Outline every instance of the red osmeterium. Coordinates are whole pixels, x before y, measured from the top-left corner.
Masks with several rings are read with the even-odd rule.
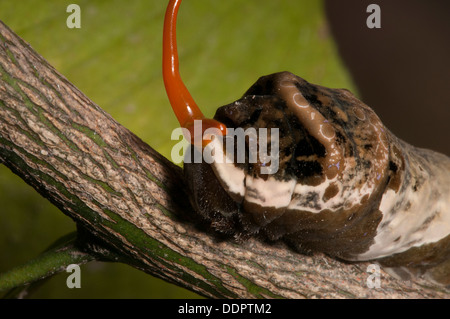
[[[181,0],[170,0],[166,11],[164,24],[163,39],[163,77],[166,91],[174,112],[181,126],[191,131],[191,144],[194,136],[192,131],[195,120],[202,120],[202,135],[205,130],[209,128],[217,128],[224,136],[226,133],[226,126],[223,124],[213,119],[206,119],[184,84],[179,73],[179,65],[176,38],[176,25],[177,15]],[[202,145],[206,146],[207,142]]]

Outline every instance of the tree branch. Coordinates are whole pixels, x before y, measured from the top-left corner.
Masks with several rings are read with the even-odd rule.
[[[190,216],[194,215],[186,193],[181,169],[163,157],[118,123],[85,96],[28,45],[0,22],[0,161],[7,166],[77,223],[79,231],[78,247],[105,260],[125,262],[150,274],[209,297],[224,298],[349,298],[433,298],[449,297],[446,293],[434,287],[424,287],[422,283],[399,282],[382,271],[381,288],[369,289],[366,284],[368,263],[353,264],[343,263],[320,254],[309,256],[300,255],[281,244],[268,244],[253,238],[241,244],[218,239],[215,235],[200,229],[191,220]]]

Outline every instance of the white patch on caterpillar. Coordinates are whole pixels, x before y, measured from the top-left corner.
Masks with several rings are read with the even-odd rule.
[[[363,183],[358,189],[353,186],[367,177],[362,173],[355,175],[349,175],[344,172],[342,176],[337,176],[331,179],[327,179],[319,185],[314,186],[297,183],[297,180],[293,179],[286,181],[279,180],[270,175],[267,179],[255,178],[245,175],[244,170],[238,168],[230,163],[218,163],[214,162],[213,167],[221,182],[233,198],[239,197],[240,199],[245,198],[246,201],[265,207],[282,208],[286,207],[292,210],[307,211],[313,213],[319,213],[325,209],[332,211],[337,211],[342,208],[349,209],[356,205],[361,205],[361,201],[364,196],[369,195],[373,192],[373,183],[367,182]],[[325,193],[328,187],[336,185],[338,193],[330,198],[325,199]],[[347,161],[346,166],[352,164]]]
[[[245,172],[241,169],[234,166],[234,164],[228,163],[219,163],[221,164],[214,163],[212,167],[214,168],[216,175],[220,177],[219,179],[224,186],[227,191],[244,198],[245,192],[245,186],[244,182],[245,178]]]
[[[366,181],[358,187],[354,187],[367,179],[366,176],[361,172],[356,175],[349,175],[345,169],[341,176],[337,176],[331,179],[325,179],[325,181],[319,185],[314,186],[299,184],[295,187],[292,200],[288,207],[290,209],[295,210],[308,211],[314,213],[319,213],[325,209],[332,211],[336,211],[342,208],[349,209],[354,206],[361,205],[361,201],[366,195],[370,196],[374,189],[374,184]],[[328,188],[333,185],[338,188],[338,193],[331,197],[332,198],[325,199],[325,193]],[[352,161],[348,159],[344,165],[346,167],[352,167],[355,165],[349,161]]]
[[[212,166],[222,185],[234,198],[239,197],[244,197],[245,193],[245,172],[237,167],[233,163],[233,159],[230,159],[223,151],[223,146],[221,142],[217,139],[213,139],[207,146],[207,148],[213,148],[214,150],[213,154],[209,153],[212,155]]]
[[[271,176],[266,180],[259,178],[253,178],[247,175],[246,180],[246,189],[245,200],[259,205],[265,207],[283,208],[288,206],[291,200],[292,194],[296,185],[296,181],[292,179],[287,181],[280,181]]]
[[[323,198],[326,190],[337,178],[330,179],[332,180],[327,179],[322,183],[320,185],[314,186],[299,184],[296,185],[293,195],[295,195],[288,207],[289,209],[294,210],[308,211],[312,213],[320,213],[323,209],[328,208],[331,210],[336,210],[332,208],[334,205],[331,198],[328,202],[324,202]],[[338,194],[333,198],[339,197],[342,190],[338,182],[337,186],[339,190]]]
[[[411,248],[437,242],[450,234],[450,209],[448,201],[448,196],[450,196],[450,185],[448,185],[449,175],[448,167],[447,170],[443,169],[431,173],[417,169],[411,175],[416,177],[411,180],[408,184],[410,186],[400,189],[397,193],[389,188],[383,195],[379,208],[383,215],[383,217],[377,229],[377,233],[374,239],[374,243],[367,252],[357,256],[357,260],[367,260],[384,257],[394,254],[403,252]],[[413,190],[418,176],[421,180],[420,189]],[[410,166],[413,171],[416,168]],[[449,194],[444,197],[443,194]]]

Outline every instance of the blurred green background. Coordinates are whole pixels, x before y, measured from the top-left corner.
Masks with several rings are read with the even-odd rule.
[[[135,0],[131,1],[105,0],[76,1],[81,8],[81,29],[68,29],[66,7],[74,1],[5,0],[0,2],[0,19],[27,42],[93,101],[162,154],[169,158],[171,148],[177,141],[170,141],[170,133],[178,124],[167,100],[161,75],[161,51],[163,18],[167,2],[160,0]],[[355,91],[347,73],[342,66],[326,23],[322,1],[313,0],[225,0],[184,0],[180,10],[178,22],[178,45],[180,57],[180,71],[187,86],[206,116],[212,116],[218,107],[238,99],[260,76],[280,71],[288,70],[314,83],[330,87],[345,87]],[[75,229],[74,223],[3,166],[0,167],[0,273],[33,258],[59,237]],[[65,282],[68,274],[59,274],[43,285],[32,297],[37,298],[197,298],[195,294],[147,275],[126,265],[107,263],[92,263],[81,267],[82,289],[67,289]]]

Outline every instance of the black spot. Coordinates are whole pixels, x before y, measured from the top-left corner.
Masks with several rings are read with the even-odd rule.
[[[313,145],[309,139],[302,139],[296,143],[295,148],[294,154],[295,158],[301,157],[305,156],[316,155],[319,157],[324,157],[324,150],[322,150],[319,146],[319,145],[323,147],[319,142],[317,145]]]
[[[285,156],[286,157],[292,154],[292,151],[295,150],[293,147],[288,147],[283,149],[283,153]]]
[[[336,139],[338,142],[339,143],[343,145],[344,144],[345,144],[347,139],[346,138],[340,131],[336,131]]]
[[[389,164],[389,169],[394,172],[397,172],[398,168],[398,166],[392,161],[390,161]]]
[[[296,176],[300,181],[303,178],[305,178],[318,175],[322,175],[322,171],[323,169],[321,165],[316,161],[294,160],[295,161],[291,161],[291,165],[286,168],[287,175],[288,174],[292,176]]]
[[[413,186],[413,188],[412,186],[414,192],[417,192],[420,187],[420,182],[416,180]]]
[[[297,119],[291,119],[290,123],[294,130],[292,132],[294,138],[294,142],[295,152],[294,150],[295,157],[302,156],[306,156],[315,155],[318,157],[325,157],[326,153],[326,149],[317,139],[310,135],[308,131],[301,125],[299,124]]]

